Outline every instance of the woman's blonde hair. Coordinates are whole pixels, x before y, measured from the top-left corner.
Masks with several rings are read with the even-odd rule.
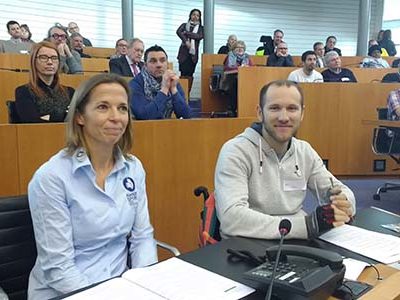
[[[81,83],[80,85],[73,95],[66,119],[67,123],[67,132],[66,137],[67,151],[69,155],[73,155],[77,148],[82,147],[87,151],[89,151],[84,136],[82,126],[77,123],[77,115],[79,114],[83,115],[86,107],[90,99],[91,94],[94,89],[101,84],[108,84],[115,83],[120,85],[125,89],[128,99],[128,103],[129,105],[130,91],[127,82],[123,78],[116,74],[98,74]],[[129,159],[129,153],[133,144],[131,113],[129,108],[128,113],[128,123],[124,133],[115,146],[119,148],[125,157]],[[90,152],[86,154],[90,156]]]

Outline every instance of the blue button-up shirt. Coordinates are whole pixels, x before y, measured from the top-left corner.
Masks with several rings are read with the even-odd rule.
[[[132,267],[145,266],[157,262],[156,244],[153,235],[153,229],[150,223],[145,183],[145,172],[140,161],[134,156],[127,160],[119,152],[114,167],[106,179],[104,191],[95,183],[96,175],[89,159],[84,150],[78,149],[72,157],[62,150],[38,169],[28,186],[28,194],[36,241],[38,256],[34,267],[30,274],[28,295],[29,299],[48,299],[121,274],[127,269],[128,250],[127,238],[130,242],[129,257]]]

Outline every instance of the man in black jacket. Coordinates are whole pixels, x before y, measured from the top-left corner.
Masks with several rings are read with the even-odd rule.
[[[135,38],[130,40],[128,46],[127,55],[117,58],[109,60],[110,73],[115,73],[127,77],[134,77],[139,74],[143,66],[142,58],[144,51],[144,44],[139,38]]]
[[[294,66],[292,57],[291,56],[288,52],[288,47],[286,43],[284,42],[280,42],[277,47],[274,53],[269,56],[267,60],[267,66],[286,67],[292,67]]]

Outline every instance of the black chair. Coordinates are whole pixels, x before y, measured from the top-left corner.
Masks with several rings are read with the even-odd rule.
[[[6,102],[8,113],[8,119],[9,123],[13,124],[20,123],[21,123],[21,121],[16,109],[15,102],[14,100],[7,100]]]
[[[18,300],[27,299],[27,291],[29,274],[35,262],[37,254],[34,234],[27,196],[23,196],[5,197],[0,198],[0,285],[8,296],[10,300]]]
[[[380,127],[374,128],[372,148],[374,153],[378,155],[383,155],[390,156],[400,167],[400,128],[384,126],[378,126]],[[392,190],[400,190],[400,182],[386,182],[384,185],[379,187],[373,197],[374,200],[380,200],[380,194]],[[388,115],[388,108],[377,108],[378,118],[380,120],[389,120]],[[396,168],[393,170],[400,170],[400,168]]]
[[[34,265],[37,255],[35,239],[27,194],[22,196],[6,197],[0,198],[0,286],[8,296],[10,300],[27,300],[28,281],[30,272]],[[166,243],[156,240],[157,246],[169,251],[175,256],[181,255],[178,249]]]

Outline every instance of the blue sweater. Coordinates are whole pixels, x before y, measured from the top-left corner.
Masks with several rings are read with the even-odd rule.
[[[144,80],[142,74],[140,74],[130,81],[129,85],[132,92],[130,103],[131,110],[137,120],[164,119],[164,114],[167,107],[166,105],[168,101],[172,101],[173,110],[177,118],[190,118],[191,114],[190,108],[186,102],[184,92],[180,84],[178,82],[177,88],[178,92],[174,95],[170,94],[166,95],[160,91],[157,94],[153,100],[147,99],[144,90]]]

